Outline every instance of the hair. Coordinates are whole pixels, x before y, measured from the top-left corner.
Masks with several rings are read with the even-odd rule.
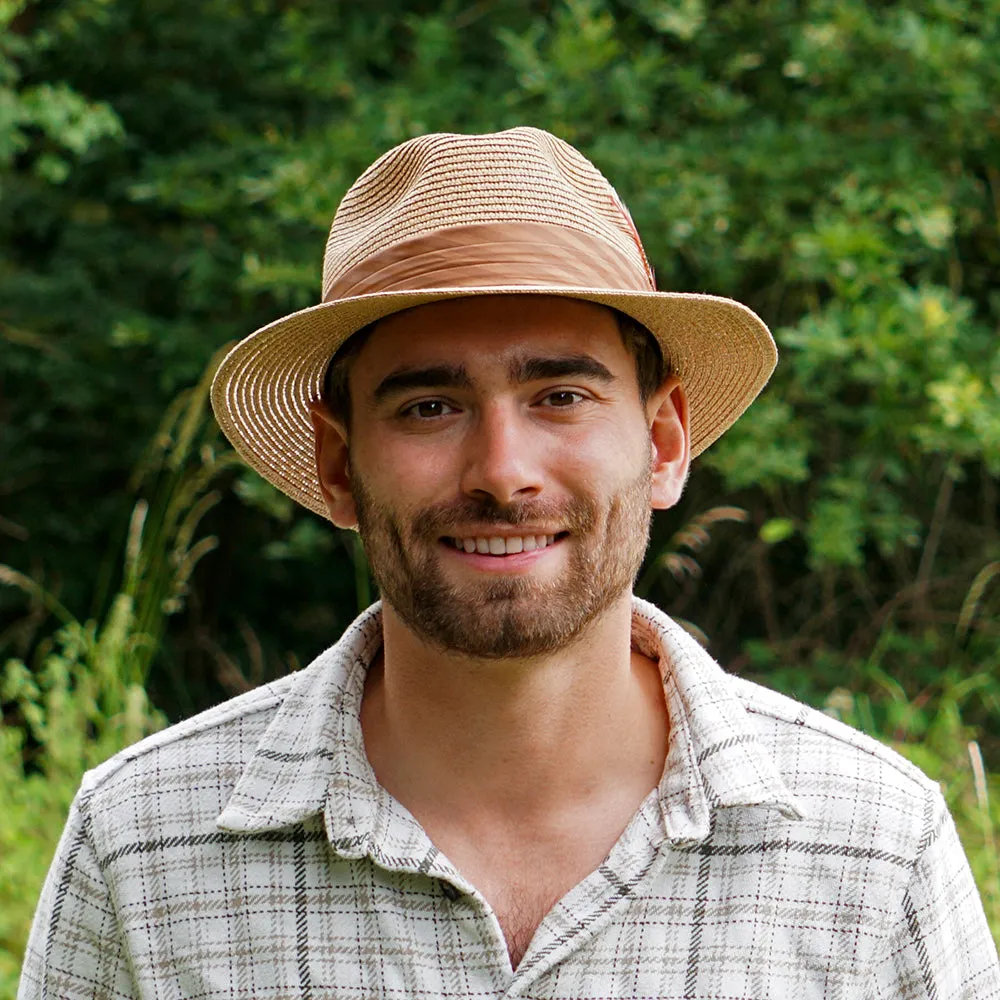
[[[646,403],[671,373],[669,365],[664,358],[658,341],[648,329],[632,317],[617,310],[612,310],[616,316],[623,344],[634,361],[641,403]]]
[[[632,317],[613,308],[623,344],[634,361],[640,399],[644,405],[671,372],[654,335],[647,328]],[[331,413],[349,429],[351,414],[349,376],[354,361],[375,329],[377,321],[367,325],[349,337],[334,354],[326,370],[322,387],[322,398]]]
[[[376,322],[372,322],[352,335],[337,349],[328,365],[324,377],[322,391],[322,398],[332,415],[339,420],[349,429],[351,420],[351,403],[349,381],[350,371],[354,361],[375,329]]]

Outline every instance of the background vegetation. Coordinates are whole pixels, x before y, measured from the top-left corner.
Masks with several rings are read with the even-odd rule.
[[[0,0],[0,562],[0,650],[5,658],[0,772],[0,997],[11,996],[37,888],[82,770],[143,733],[304,663],[335,638],[368,596],[368,579],[356,544],[297,508],[233,461],[204,410],[204,374],[220,347],[287,311],[317,301],[323,233],[347,184],[385,148],[425,130],[486,131],[529,122],[575,143],[605,171],[631,208],[663,288],[720,292],[750,303],[774,329],[784,358],[772,383],[748,415],[698,462],[682,507],[660,517],[639,590],[691,625],[725,665],[833,712],[899,747],[945,785],[999,939],[1000,897],[996,846],[1000,761],[1000,539],[997,492],[1000,469],[1000,0],[536,0],[333,3],[329,0]]]

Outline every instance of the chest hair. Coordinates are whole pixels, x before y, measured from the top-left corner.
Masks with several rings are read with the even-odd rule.
[[[506,886],[498,893],[493,894],[493,898],[487,897],[497,918],[504,936],[512,968],[516,969],[528,948],[537,928],[560,895],[550,890],[539,891],[522,886]]]

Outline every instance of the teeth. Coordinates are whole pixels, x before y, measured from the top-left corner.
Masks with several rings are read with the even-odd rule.
[[[539,550],[553,544],[555,540],[555,535],[540,536],[453,538],[452,542],[457,549],[470,553],[490,554],[497,556]]]

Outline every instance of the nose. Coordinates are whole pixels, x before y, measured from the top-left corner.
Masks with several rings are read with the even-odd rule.
[[[538,441],[517,411],[516,405],[504,405],[504,401],[499,401],[484,408],[466,442],[467,451],[461,486],[465,495],[481,497],[488,495],[498,503],[505,504],[534,497],[541,492],[542,484],[537,457]]]

